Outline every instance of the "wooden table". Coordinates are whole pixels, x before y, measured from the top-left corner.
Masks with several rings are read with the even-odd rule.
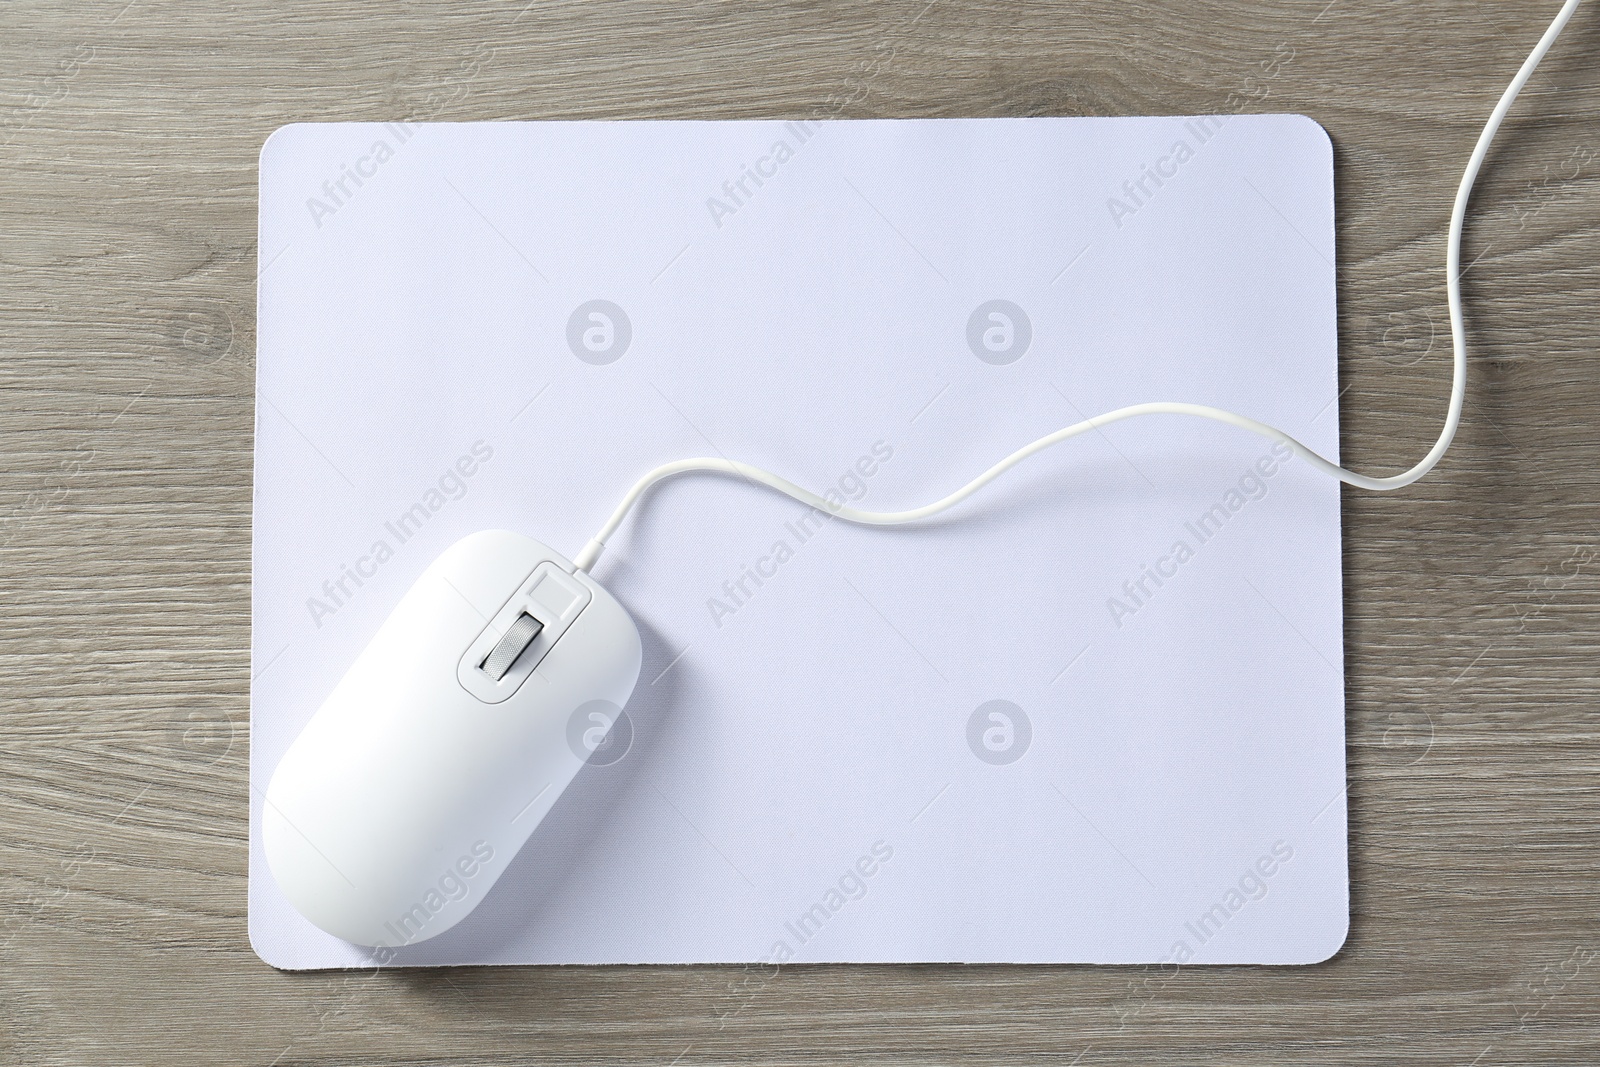
[[[1456,447],[1434,475],[1402,494],[1345,494],[1353,925],[1348,946],[1329,964],[1305,968],[868,967],[512,969],[289,975],[259,962],[245,935],[246,785],[256,156],[276,126],[295,120],[1110,115],[1251,111],[1306,112],[1326,125],[1336,145],[1345,458],[1364,471],[1409,465],[1437,434],[1449,377],[1442,263],[1448,202],[1486,113],[1558,5],[1327,0],[1051,4],[1021,0],[741,3],[438,0],[392,5],[306,0],[106,0],[94,4],[9,0],[0,11],[0,666],[0,1060],[21,1064],[1012,1062],[1104,1064],[1574,1064],[1600,1061],[1599,687],[1600,503],[1600,322],[1600,6],[1583,10],[1521,101],[1481,182],[1467,240],[1472,390]]]

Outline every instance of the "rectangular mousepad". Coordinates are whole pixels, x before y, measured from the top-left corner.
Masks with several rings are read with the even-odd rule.
[[[249,932],[257,953],[277,968],[407,965],[737,962],[1316,963],[1338,951],[1348,925],[1339,485],[1260,438],[1220,425],[1166,416],[1122,422],[1047,449],[944,516],[911,527],[855,527],[736,478],[691,474],[659,486],[631,516],[593,572],[637,620],[645,665],[625,714],[472,916],[444,935],[377,956],[313,928],[282,896],[260,851],[263,790],[282,754],[423,568],[465,534],[504,527],[576,555],[642,472],[673,459],[705,455],[747,461],[864,509],[905,510],[944,496],[1023,444],[1091,415],[1146,400],[1190,400],[1252,415],[1338,457],[1332,147],[1323,129],[1300,115],[1219,117],[293,125],[275,132],[261,153],[253,613]]]

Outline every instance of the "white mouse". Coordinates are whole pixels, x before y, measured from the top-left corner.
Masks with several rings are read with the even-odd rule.
[[[608,729],[635,686],[643,657],[638,629],[620,603],[572,563],[539,542],[508,531],[484,531],[453,544],[419,577],[287,751],[268,786],[263,811],[263,843],[269,867],[289,901],[316,927],[358,945],[393,948],[433,938],[455,926],[479,904],[584,763],[598,723]]]

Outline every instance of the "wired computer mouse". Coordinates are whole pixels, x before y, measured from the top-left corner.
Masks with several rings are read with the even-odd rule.
[[[638,681],[642,652],[638,630],[624,608],[586,573],[543,544],[509,531],[484,531],[453,544],[419,577],[287,751],[268,786],[263,812],[263,843],[270,870],[293,906],[320,929],[358,945],[393,948],[433,938],[455,926],[479,904],[584,763],[587,750],[569,743],[569,723],[580,718],[585,728],[613,722]]]

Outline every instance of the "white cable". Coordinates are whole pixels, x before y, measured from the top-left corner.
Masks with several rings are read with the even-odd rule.
[[[850,522],[875,525],[893,525],[921,520],[953,507],[1012,467],[1036,453],[1082,433],[1126,419],[1147,415],[1182,415],[1216,420],[1286,444],[1316,469],[1356,487],[1384,492],[1407,486],[1427,474],[1443,457],[1456,435],[1464,403],[1467,367],[1460,283],[1460,247],[1467,203],[1482,163],[1505,116],[1535,69],[1559,36],[1582,0],[1567,0],[1510,83],[1491,114],[1470,157],[1455,198],[1447,239],[1447,295],[1453,350],[1452,386],[1445,424],[1434,446],[1415,466],[1399,474],[1376,478],[1341,468],[1282,431],[1251,418],[1206,405],[1170,402],[1143,403],[1120,408],[1056,431],[1021,448],[948,496],[924,507],[898,512],[870,512],[835,504],[766,470],[724,459],[698,458],[670,462],[649,472],[634,485],[599,532],[574,559],[578,570],[588,572],[638,499],[656,483],[675,474],[697,471],[737,474]]]

